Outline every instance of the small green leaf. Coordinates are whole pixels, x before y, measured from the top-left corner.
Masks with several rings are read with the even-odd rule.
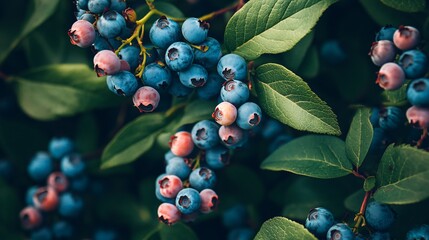
[[[149,114],[145,114],[137,118],[122,128],[104,149],[101,159],[102,163],[101,168],[104,169],[128,163],[132,162],[151,148],[158,134],[159,134],[166,123],[166,120],[163,114],[159,113],[153,113]]]
[[[289,70],[280,65],[268,63],[261,66],[256,69],[256,79],[254,83],[260,104],[267,114],[276,119],[298,130],[338,135],[341,134],[336,117],[329,106],[316,95],[302,79]]]
[[[377,184],[378,188],[374,195],[375,199],[380,202],[390,204],[408,204],[421,201],[429,197],[429,191],[427,191],[427,186],[429,183],[429,152],[406,145],[402,145],[395,147],[391,144],[383,154],[377,173]]]
[[[371,176],[365,179],[363,188],[366,192],[370,191],[375,187],[376,183],[376,178],[373,176]]]
[[[404,106],[408,104],[409,104],[407,98],[407,87],[409,83],[409,81],[401,86],[402,87],[396,90],[384,91],[383,91],[381,95],[383,99],[383,105],[388,106]]]
[[[311,31],[324,11],[337,0],[311,0],[307,1],[293,0],[260,0],[258,1],[251,1],[245,4],[229,21],[226,27],[224,41],[228,50],[240,55],[249,61],[257,58],[264,53],[280,53],[291,49],[305,36]]]
[[[298,239],[303,240],[317,240],[317,238],[313,235],[302,225],[286,218],[282,217],[275,217],[270,219],[263,223],[259,231],[254,239],[257,240],[268,240],[266,239],[275,240],[294,240]]]
[[[261,165],[261,168],[268,170],[279,171],[288,171],[296,174],[318,178],[326,179],[339,177],[347,175],[352,172],[352,166],[345,153],[345,143],[341,139],[331,136],[307,135],[296,139],[282,146],[264,160]]]
[[[373,135],[373,128],[370,121],[370,108],[358,108],[354,116],[348,133],[345,141],[346,145],[346,154],[349,159],[356,167],[360,167],[364,160],[367,154],[370,147]]]
[[[202,120],[211,118],[211,115],[214,110],[216,106],[216,102],[214,101],[197,100],[190,103],[185,106],[183,118],[178,122],[177,127],[175,130],[180,126],[196,122]]]
[[[390,7],[400,11],[407,12],[417,12],[424,11],[426,7],[426,1],[424,0],[381,0],[381,2]]]
[[[29,116],[39,120],[51,120],[75,114],[97,108],[103,108],[118,104],[121,99],[108,90],[105,82],[105,78],[98,78],[94,72],[88,67],[82,64],[61,64],[42,67],[30,70],[18,76],[12,77],[20,106]]]

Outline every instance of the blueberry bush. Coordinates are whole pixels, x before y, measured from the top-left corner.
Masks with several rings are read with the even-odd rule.
[[[429,239],[429,60],[429,2],[425,0],[205,0],[17,0],[2,2],[0,29],[0,239],[59,239],[130,240],[221,239],[235,240],[258,239]]]

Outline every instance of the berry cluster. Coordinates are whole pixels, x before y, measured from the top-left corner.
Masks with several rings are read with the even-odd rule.
[[[397,129],[404,121],[406,116],[410,124],[420,129],[423,129],[423,134],[416,146],[420,146],[422,142],[427,136],[427,129],[429,125],[429,90],[429,79],[425,78],[428,68],[428,62],[426,54],[417,48],[420,43],[420,34],[419,30],[411,26],[400,26],[398,29],[391,26],[385,26],[376,34],[376,41],[372,45],[370,53],[371,59],[374,64],[381,67],[377,75],[376,83],[385,90],[389,91],[398,89],[407,83],[406,79],[410,80],[407,89],[407,98],[412,106],[407,110],[405,115],[401,108],[390,106],[373,110],[372,122],[374,127],[374,140],[382,140],[384,135],[384,130],[390,130]]]

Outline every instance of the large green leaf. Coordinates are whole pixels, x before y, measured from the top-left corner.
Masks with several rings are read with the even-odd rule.
[[[248,60],[253,60],[265,53],[279,53],[284,52],[290,49],[311,31],[324,11],[337,0],[310,0],[306,1],[296,0],[259,0],[257,1],[250,1],[231,18],[226,27],[224,41],[228,50],[232,51]]]
[[[352,172],[352,166],[345,153],[345,143],[341,139],[331,136],[311,135],[307,135],[296,139],[282,146],[264,160],[261,165],[261,168],[276,171],[288,171],[296,174],[318,178],[326,179],[339,177],[347,175]]]
[[[429,192],[427,189],[429,182],[429,152],[412,147],[407,145],[403,145],[395,147],[390,145],[383,155],[377,174],[377,178],[378,188],[374,195],[375,199],[380,202],[391,204],[406,204],[418,202],[428,197],[429,197]]]
[[[383,91],[381,95],[383,99],[383,105],[388,106],[404,106],[408,104],[407,95],[407,89],[409,82],[403,84],[399,89],[387,91]]]
[[[426,7],[426,1],[424,0],[381,0],[381,2],[388,6],[400,11],[409,12],[415,12],[424,11]]]
[[[370,108],[358,108],[354,116],[348,133],[346,139],[346,154],[350,161],[357,167],[361,165],[364,160],[367,153],[370,147],[373,135],[373,129],[370,120]]]
[[[289,70],[280,65],[268,63],[261,66],[256,69],[256,79],[254,83],[260,104],[267,114],[276,119],[294,128],[299,130],[338,135],[341,134],[336,117],[329,106],[317,96],[301,78]]]
[[[70,116],[82,112],[97,108],[108,107],[118,103],[122,99],[108,91],[104,78],[98,78],[94,72],[88,67],[82,64],[57,64],[33,69],[17,76],[13,76],[10,80],[14,82],[18,101],[22,109],[30,116],[39,120],[51,120],[66,116]]]
[[[286,218],[282,217],[275,217],[264,222],[264,223],[254,239],[257,240],[268,240],[266,239],[275,240],[294,240],[298,239],[303,240],[317,240],[317,238],[313,235],[302,225]]]
[[[59,0],[32,0],[29,5],[26,1],[26,5],[18,5],[19,3],[15,2],[16,7],[17,8],[11,8],[11,11],[3,11],[2,14],[7,13],[1,18],[7,21],[1,21],[0,26],[0,36],[1,34],[0,43],[0,63],[3,62],[8,55],[18,44],[24,37],[39,26],[49,18],[54,12],[58,6]],[[29,8],[29,16],[23,16],[22,13],[25,12],[25,7]],[[7,1],[9,2],[13,2],[15,1]],[[15,23],[16,20],[19,23]]]

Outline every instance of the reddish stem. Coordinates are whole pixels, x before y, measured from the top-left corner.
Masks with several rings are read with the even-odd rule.
[[[416,147],[419,148],[422,144],[424,140],[425,140],[428,134],[428,130],[427,128],[423,128],[423,130],[422,134],[420,138],[417,142]]]
[[[360,212],[358,213],[363,214],[364,214],[369,198],[371,195],[371,191],[369,191],[365,193],[365,196],[362,203],[360,208]]]
[[[353,175],[364,180],[366,180],[366,177],[359,173],[358,171],[354,170],[352,172]]]

